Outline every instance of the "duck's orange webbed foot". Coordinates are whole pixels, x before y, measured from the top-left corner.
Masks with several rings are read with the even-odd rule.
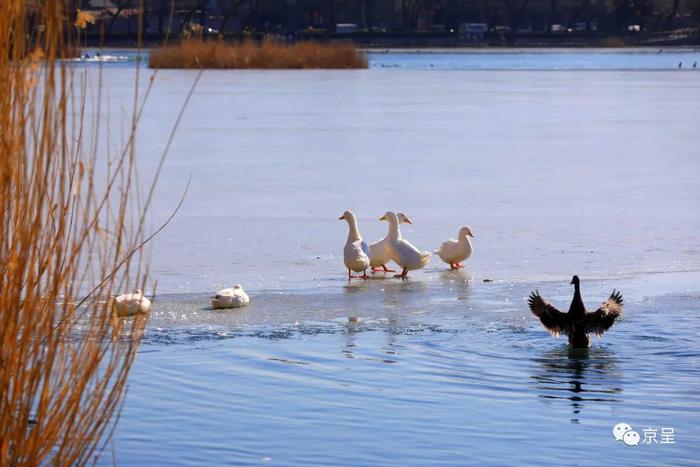
[[[401,274],[398,274],[393,277],[404,279],[407,279],[408,270],[405,268],[404,268]]]

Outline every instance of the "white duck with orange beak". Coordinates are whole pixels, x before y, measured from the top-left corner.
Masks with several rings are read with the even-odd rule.
[[[396,277],[406,278],[409,270],[414,270],[421,269],[427,265],[430,259],[431,253],[417,248],[408,241],[402,238],[399,226],[399,221],[397,215],[393,212],[389,211],[379,219],[389,221],[388,249],[391,259],[403,268],[402,273]]]
[[[348,279],[357,278],[368,278],[366,271],[370,266],[370,257],[371,253],[368,245],[363,239],[359,231],[355,215],[351,211],[346,211],[338,219],[347,221],[349,228],[349,232],[344,249],[344,263],[348,271]],[[362,273],[362,276],[353,276],[351,272]]]
[[[385,238],[369,245],[371,262],[370,263],[373,272],[379,271],[388,272],[395,272],[395,271],[387,268],[386,265],[391,259],[388,248],[388,241],[389,233]],[[412,221],[403,213],[398,213],[397,215],[399,223],[403,223],[412,224]]]
[[[451,269],[459,269],[465,267],[460,263],[466,260],[472,255],[473,249],[470,239],[474,237],[469,226],[462,226],[459,231],[457,239],[451,239],[443,242],[439,249],[434,252],[446,263],[449,264]]]

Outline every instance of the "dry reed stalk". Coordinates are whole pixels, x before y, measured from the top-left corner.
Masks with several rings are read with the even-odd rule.
[[[74,47],[69,39],[76,32],[62,1],[29,2],[25,0],[4,0],[0,24],[0,233],[0,433],[0,465],[37,465],[48,461],[61,465],[86,464],[99,454],[100,443],[107,439],[124,395],[127,376],[136,355],[145,319],[135,319],[115,329],[106,296],[137,285],[143,288],[148,278],[141,253],[145,204],[135,211],[135,144],[131,136],[122,153],[112,158],[106,174],[97,171],[101,121],[92,121],[86,126],[86,88],[76,77],[71,64],[59,60],[63,52]],[[136,99],[131,134],[138,124]],[[86,19],[78,16],[76,26]]]
[[[220,40],[205,41],[197,38],[181,40],[180,43],[155,49],[150,52],[149,66],[154,68],[235,69],[363,69],[368,67],[367,60],[351,43],[330,43],[300,42],[290,45],[271,39],[266,39],[260,44],[250,41],[239,43],[231,43]]]

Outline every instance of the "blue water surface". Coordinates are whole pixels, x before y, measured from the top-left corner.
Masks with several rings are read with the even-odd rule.
[[[603,49],[591,50],[578,50],[574,49],[562,50],[551,49],[543,51],[523,49],[515,52],[506,51],[470,52],[408,52],[400,53],[388,51],[384,53],[369,53],[371,68],[439,69],[444,70],[658,70],[679,69],[693,69],[693,64],[700,62],[700,49],[670,50],[631,50],[607,51]]]
[[[475,283],[456,272],[445,281],[427,286],[418,282],[390,284],[378,279],[366,284],[311,293],[261,293],[250,308],[225,315],[206,309],[206,296],[162,297],[130,379],[129,394],[114,440],[116,464],[182,465],[223,464],[323,465],[650,465],[692,465],[698,456],[700,404],[699,392],[698,293],[669,296],[643,293],[644,286],[663,287],[664,282],[693,280],[697,275],[589,284],[588,290],[620,288],[628,293],[627,314],[603,339],[595,340],[589,350],[569,351],[564,340],[551,338],[526,310],[524,295],[535,286],[565,308],[570,287],[555,283],[521,284]],[[642,436],[645,430],[672,430],[674,444],[653,443],[630,446],[614,439],[612,429],[617,423],[627,423]],[[590,303],[601,299],[589,292]],[[108,464],[112,457],[108,452],[102,460]]]

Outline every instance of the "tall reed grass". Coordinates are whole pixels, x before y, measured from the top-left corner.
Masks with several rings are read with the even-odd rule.
[[[357,69],[368,68],[367,59],[351,43],[329,43],[299,42],[291,45],[282,43],[273,39],[266,39],[259,44],[253,41],[246,41],[239,43],[232,43],[221,40],[203,40],[198,37],[183,40],[176,44],[154,49],[150,53],[149,66],[154,68],[255,69]]]
[[[98,150],[105,139],[103,121],[86,119],[85,115],[100,115],[100,96],[88,101],[85,81],[69,63],[59,60],[62,52],[76,47],[76,29],[85,18],[70,18],[63,1],[29,2],[25,0],[3,0],[3,12],[0,16],[0,274],[0,465],[37,465],[48,462],[60,465],[79,465],[94,461],[109,436],[125,393],[127,377],[135,357],[144,320],[138,319],[115,328],[106,298],[118,291],[144,285],[148,279],[141,252],[145,203],[139,207],[135,178],[135,141],[130,137],[121,152],[113,155],[105,171],[98,170]],[[139,123],[135,109],[130,134]]]

